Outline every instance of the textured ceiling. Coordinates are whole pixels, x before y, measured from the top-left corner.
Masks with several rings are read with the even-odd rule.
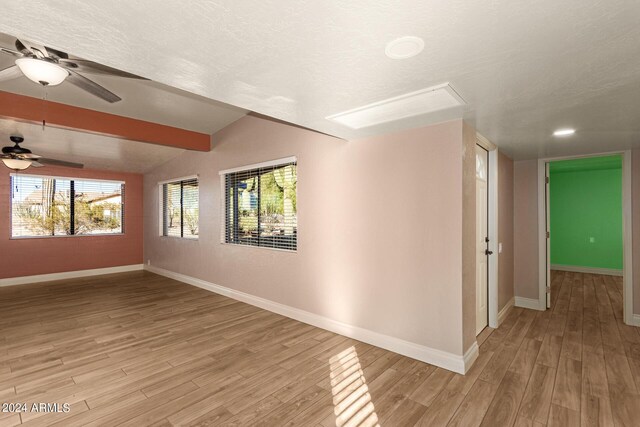
[[[0,28],[2,32],[26,38],[205,97],[348,139],[463,116],[475,125],[480,132],[517,159],[621,149],[638,142],[640,135],[640,25],[640,2],[615,0],[468,1],[402,0],[299,1],[275,0],[248,1],[226,0],[191,2],[141,0],[127,3],[92,0],[76,2],[22,0],[3,4]],[[325,116],[448,81],[469,104],[464,108],[355,131],[326,120]],[[385,43],[406,34],[423,37],[426,47],[420,55],[406,60],[391,60],[384,55]],[[579,130],[574,137],[554,141],[550,132],[560,127],[572,126]]]
[[[138,173],[145,173],[178,156],[186,150],[177,148],[132,141],[48,126],[43,130],[42,125],[0,119],[0,147],[13,145],[9,139],[9,135],[16,134],[24,136],[25,140],[21,145],[34,153],[44,157],[59,160],[75,162],[84,164],[85,168]]]
[[[148,81],[93,74],[85,75],[122,97],[122,101],[112,104],[92,96],[72,85],[65,82],[58,86],[47,88],[46,95],[47,99],[66,104],[167,125],[208,134],[212,134],[246,114],[245,110],[228,105],[152,81]],[[0,82],[0,90],[40,98],[46,96],[43,88],[24,77]],[[0,46],[14,48],[15,37],[0,33]],[[13,65],[15,57],[0,53],[0,70]]]

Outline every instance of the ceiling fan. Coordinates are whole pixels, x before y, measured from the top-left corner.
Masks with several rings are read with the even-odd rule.
[[[66,81],[87,92],[110,103],[121,101],[120,97],[97,83],[84,76],[83,73],[109,75],[137,79],[145,79],[139,76],[125,72],[91,61],[70,57],[67,53],[42,45],[25,40],[16,39],[15,44],[16,50],[0,47],[0,52],[16,57],[15,64],[0,71],[0,81],[9,80],[23,75],[36,83],[46,86],[54,86]]]
[[[17,171],[24,170],[31,166],[40,167],[47,165],[51,165],[78,168],[84,168],[83,164],[58,160],[46,158],[32,153],[31,150],[21,147],[20,145],[24,140],[23,136],[11,135],[10,140],[16,145],[3,147],[0,158],[7,168]]]

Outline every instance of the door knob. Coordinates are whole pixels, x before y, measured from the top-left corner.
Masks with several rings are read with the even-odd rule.
[[[492,255],[493,253],[494,252],[488,249],[485,250],[485,255]]]

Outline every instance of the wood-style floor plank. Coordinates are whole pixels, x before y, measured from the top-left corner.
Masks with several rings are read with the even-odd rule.
[[[640,331],[622,323],[622,281],[619,277],[553,271],[551,310],[539,312],[513,307],[498,329],[486,328],[478,337],[480,355],[468,373],[464,376],[280,316],[240,302],[146,272],[135,272],[4,288],[0,288],[3,307],[0,319],[0,401],[70,403],[70,413],[0,413],[0,425],[56,425],[65,426],[108,425],[143,426],[201,425],[244,426],[248,425],[381,426],[473,426],[634,425],[640,418]]]

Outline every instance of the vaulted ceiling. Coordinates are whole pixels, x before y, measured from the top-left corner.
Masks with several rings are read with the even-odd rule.
[[[628,148],[640,142],[640,25],[640,2],[617,0],[583,0],[518,2],[503,0],[489,2],[418,0],[289,1],[285,0],[240,1],[228,0],[195,2],[142,0],[126,3],[89,0],[72,5],[61,2],[24,0],[3,5],[0,32],[35,40],[69,53],[142,76],[159,83],[135,82],[105,77],[99,82],[130,95],[115,114],[136,114],[138,118],[210,132],[249,110],[348,139],[459,117],[470,120],[482,134],[517,159]],[[325,119],[329,115],[448,81],[468,104],[465,108],[421,116],[356,131]],[[395,60],[384,56],[385,43],[406,34],[424,38],[424,52],[408,60]],[[103,108],[71,89],[61,91],[55,94],[52,87],[50,97],[90,108]],[[577,135],[560,141],[550,136],[557,127],[576,127]],[[37,94],[38,87],[25,85],[9,89],[4,82],[0,89]],[[198,96],[184,96],[157,84],[172,86]]]

